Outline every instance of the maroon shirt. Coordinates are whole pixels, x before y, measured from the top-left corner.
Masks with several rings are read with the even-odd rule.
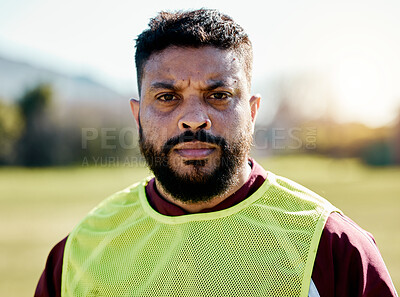
[[[378,250],[372,235],[362,229],[347,217],[338,213],[332,213],[328,218],[321,237],[313,269],[312,279],[321,297],[376,297],[397,296],[396,292],[386,267]],[[48,257],[45,269],[36,288],[35,297],[60,297],[63,254],[67,238],[65,238],[53,248]],[[250,160],[252,170],[248,181],[235,193],[214,207],[200,211],[203,212],[210,212],[224,209],[233,206],[251,195],[262,185],[266,178],[267,172],[253,160]],[[165,200],[158,192],[153,178],[146,186],[146,194],[152,207],[163,215],[175,216],[187,214],[185,210],[180,207]]]

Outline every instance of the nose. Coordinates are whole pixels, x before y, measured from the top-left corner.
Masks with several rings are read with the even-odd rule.
[[[178,121],[178,125],[179,129],[183,131],[188,129],[194,131],[202,129],[208,130],[210,129],[212,124],[211,123],[210,119],[207,117],[205,117],[195,113],[196,114],[189,114],[182,118]]]

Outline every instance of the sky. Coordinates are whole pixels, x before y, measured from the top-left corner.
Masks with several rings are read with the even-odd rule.
[[[336,120],[340,122],[359,121],[370,126],[378,126],[393,123],[400,108],[400,1],[394,0],[368,1],[342,0],[329,1],[325,0],[235,1],[220,0],[206,1],[177,0],[165,1],[156,0],[152,2],[124,0],[0,0],[0,56],[25,61],[38,66],[69,74],[90,76],[129,96],[136,94],[134,59],[134,39],[146,28],[150,18],[160,11],[206,7],[218,9],[230,15],[248,32],[254,46],[254,74],[253,93],[260,93],[268,103],[268,82],[305,75],[320,78],[310,87],[312,95],[298,96],[298,107],[306,112],[319,114],[327,105],[332,109]],[[332,104],[321,99],[328,92],[334,99]],[[317,90],[322,81],[326,82],[325,92]]]

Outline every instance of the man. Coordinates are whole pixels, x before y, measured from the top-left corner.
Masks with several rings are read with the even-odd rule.
[[[266,171],[248,156],[260,97],[250,95],[252,59],[252,46],[247,34],[229,17],[214,10],[201,9],[187,12],[169,13],[163,12],[150,21],[150,28],[139,35],[136,46],[136,63],[140,100],[131,100],[131,107],[139,129],[141,151],[155,176],[121,191],[103,202],[86,217],[72,232],[52,250],[34,296],[341,296],[397,296],[390,277],[371,235],[364,231],[323,198],[295,183]]]

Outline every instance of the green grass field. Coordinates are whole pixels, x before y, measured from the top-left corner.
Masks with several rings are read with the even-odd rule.
[[[135,182],[149,174],[145,168],[107,168],[103,167],[91,168],[72,167],[74,168],[28,169],[20,168],[0,168],[0,296],[32,296],[46,260],[47,255],[53,245],[66,236],[73,227],[94,206],[109,195]],[[362,165],[355,160],[335,160],[319,157],[292,156],[258,160],[266,169],[294,180],[308,187],[329,200],[365,229],[373,233],[396,287],[400,286],[400,216],[398,212],[400,208],[400,168],[370,168]]]

